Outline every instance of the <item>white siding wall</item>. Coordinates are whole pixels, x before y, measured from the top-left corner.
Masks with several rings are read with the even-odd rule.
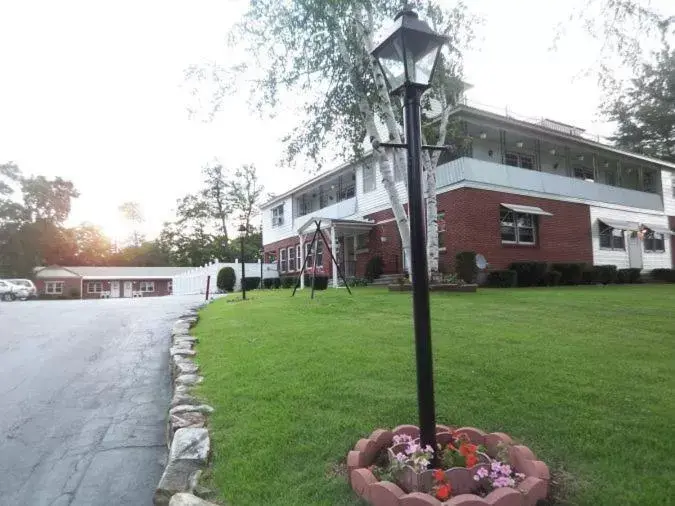
[[[272,243],[296,234],[296,232],[293,228],[293,219],[292,198],[288,197],[282,201],[277,202],[263,210],[263,233],[264,243],[267,244]],[[284,224],[281,226],[272,227],[272,209],[282,204],[283,201],[284,207]]]
[[[376,170],[376,180],[375,189],[364,194],[363,187],[363,169],[360,165],[357,170],[357,186],[356,190],[357,200],[357,209],[354,217],[359,219],[368,214],[391,207],[388,195],[384,187],[379,169]],[[396,182],[396,188],[402,203],[407,202],[407,194],[404,181]]]
[[[675,216],[675,171],[661,170],[661,177],[663,193],[664,211],[667,216]]]
[[[595,265],[615,265],[620,269],[629,267],[628,251],[613,251],[600,248],[599,229],[598,219],[602,218],[641,223],[648,223],[656,225],[668,226],[668,218],[665,216],[618,210],[602,207],[591,206],[590,211],[593,248],[593,259]],[[642,254],[644,270],[651,270],[657,268],[672,268],[670,236],[665,239],[665,252],[661,253],[644,252],[644,243]]]

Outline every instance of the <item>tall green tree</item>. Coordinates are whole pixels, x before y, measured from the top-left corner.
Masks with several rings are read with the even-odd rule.
[[[220,163],[206,165],[202,170],[204,187],[201,194],[208,207],[209,212],[218,223],[220,228],[219,233],[224,239],[226,243],[228,239],[228,232],[227,221],[232,212],[231,201],[228,197],[228,188],[227,173]]]
[[[227,200],[229,207],[233,213],[236,213],[239,220],[247,232],[252,230],[252,220],[259,212],[259,205],[265,188],[260,184],[255,166],[246,164],[238,168],[234,173],[234,177],[226,182]]]
[[[408,219],[396,187],[397,174],[405,174],[405,156],[403,152],[382,149],[378,144],[386,140],[401,142],[402,122],[400,105],[390,99],[382,73],[370,54],[376,42],[376,33],[384,26],[390,24],[401,7],[401,1],[385,0],[338,0],[327,2],[316,0],[268,0],[251,2],[247,13],[231,34],[231,40],[243,46],[250,61],[227,67],[191,66],[185,74],[199,85],[212,76],[222,84],[210,102],[215,110],[219,109],[219,99],[236,86],[234,76],[242,77],[251,83],[252,102],[261,112],[274,112],[284,107],[283,98],[291,96],[303,104],[300,123],[286,138],[286,160],[291,161],[304,156],[321,165],[328,150],[361,158],[364,138],[369,142],[395,217],[404,251],[409,254],[410,242]],[[446,141],[449,113],[461,88],[462,50],[472,38],[473,19],[461,3],[447,8],[436,2],[408,2],[439,31],[449,36],[451,41],[444,51],[440,68],[429,94],[435,100],[437,113],[428,119],[436,125],[435,141],[442,146]],[[435,171],[439,156],[424,154],[423,164],[427,178],[427,206],[430,270],[434,273],[438,268],[437,221]]]
[[[653,61],[641,65],[636,76],[632,79],[627,87],[611,97],[604,107],[604,111],[609,119],[616,122],[618,126],[613,140],[619,147],[675,163],[675,51],[666,43],[664,48],[654,55]]]

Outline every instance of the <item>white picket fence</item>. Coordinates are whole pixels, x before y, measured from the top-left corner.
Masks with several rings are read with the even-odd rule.
[[[230,266],[234,269],[236,276],[235,290],[240,290],[241,268],[241,264],[237,261],[233,263],[220,263],[216,262],[202,267],[190,268],[172,278],[172,295],[182,295],[205,294],[208,276],[210,276],[210,293],[217,293],[218,289],[216,283],[218,273],[222,268]],[[277,263],[264,263],[262,267],[263,279],[279,278]],[[246,277],[260,277],[261,273],[261,265],[259,261],[258,263],[245,263],[244,267]]]

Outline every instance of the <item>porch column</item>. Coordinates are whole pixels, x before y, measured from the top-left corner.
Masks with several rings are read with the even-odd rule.
[[[302,262],[304,262],[305,256],[304,243],[304,239],[302,234],[300,234],[299,237],[300,244],[301,258],[301,263],[300,267],[302,268]],[[304,289],[304,271],[300,277],[300,289]],[[297,257],[296,260],[297,262]]]
[[[335,256],[336,248],[336,236],[335,227],[332,223],[330,232],[331,238],[331,251],[334,258],[332,268],[333,287],[338,289],[338,282],[337,265],[335,261],[336,254]]]

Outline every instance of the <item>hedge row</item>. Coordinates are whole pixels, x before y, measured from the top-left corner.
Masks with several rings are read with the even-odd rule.
[[[614,265],[608,265],[588,266],[583,263],[557,263],[549,264],[542,262],[516,262],[511,264],[509,269],[492,271],[487,274],[487,286],[497,287],[530,286],[548,286],[585,284],[636,283],[640,282],[640,269],[635,268],[619,269]],[[655,279],[671,280],[675,282],[675,271],[670,269],[658,269],[653,272]]]

